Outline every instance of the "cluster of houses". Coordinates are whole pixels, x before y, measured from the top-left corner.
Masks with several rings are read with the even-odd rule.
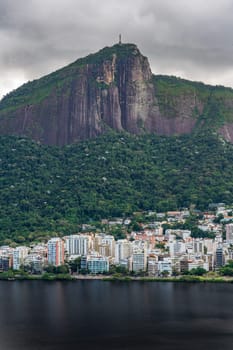
[[[189,210],[156,214],[157,221],[153,220],[144,224],[140,224],[140,230],[128,232],[125,239],[115,240],[114,236],[105,232],[96,232],[88,231],[89,225],[84,225],[85,232],[74,234],[69,236],[52,238],[46,243],[36,244],[29,247],[25,246],[19,246],[15,248],[8,246],[0,246],[0,271],[6,271],[10,269],[18,270],[23,267],[33,273],[42,273],[45,267],[49,265],[58,266],[79,258],[80,264],[77,272],[95,274],[107,273],[112,265],[122,267],[122,270],[136,273],[143,273],[153,277],[183,273],[199,267],[203,268],[207,271],[213,271],[226,264],[228,260],[233,260],[233,231],[232,214],[230,209],[226,210],[223,206],[219,206],[216,215],[210,212],[204,213],[198,224],[199,229],[205,232],[212,232],[214,238],[193,238],[190,230],[168,228],[164,230],[164,224],[173,224],[177,222],[184,222],[189,216]],[[127,227],[131,223],[130,219],[125,220],[120,219],[113,221],[105,221],[111,228],[115,225]],[[221,213],[221,221],[216,223],[216,219]],[[148,213],[152,218],[154,213]]]

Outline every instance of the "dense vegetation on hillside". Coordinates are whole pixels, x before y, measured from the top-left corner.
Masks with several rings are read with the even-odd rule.
[[[26,239],[45,238],[57,231],[66,235],[77,230],[77,224],[103,218],[128,215],[137,210],[150,210],[165,211],[193,205],[200,209],[207,208],[209,203],[214,202],[233,203],[233,146],[225,142],[212,134],[196,134],[185,136],[165,138],[154,135],[135,136],[124,133],[120,134],[111,132],[98,138],[61,148],[49,147],[38,144],[27,139],[12,137],[0,137],[0,243],[7,238],[22,242]]]

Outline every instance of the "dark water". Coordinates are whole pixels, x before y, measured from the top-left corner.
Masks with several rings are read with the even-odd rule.
[[[95,281],[67,282],[41,282],[37,281],[19,282],[1,282],[0,283],[0,350],[31,350],[89,349],[172,349],[177,350],[210,349],[233,350],[233,285],[219,284],[204,284],[141,283],[137,282],[127,283],[119,283]]]

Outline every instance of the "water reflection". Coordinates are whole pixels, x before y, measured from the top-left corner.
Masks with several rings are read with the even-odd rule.
[[[233,339],[233,310],[232,301],[233,285],[219,284],[142,283],[138,282],[126,283],[118,283],[94,281],[66,282],[19,282],[0,282],[0,349],[7,350],[35,349],[58,350],[68,348],[77,349],[181,349],[220,349],[228,350],[232,349]]]

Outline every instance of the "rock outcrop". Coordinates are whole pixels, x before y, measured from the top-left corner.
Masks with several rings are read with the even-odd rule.
[[[10,134],[25,135],[43,143],[51,145],[64,145],[80,140],[94,137],[104,132],[110,128],[120,131],[125,130],[131,133],[155,132],[159,134],[169,135],[189,133],[198,125],[205,123],[206,115],[205,110],[209,95],[198,93],[198,88],[177,90],[173,91],[169,83],[166,89],[161,81],[152,75],[147,58],[143,56],[134,44],[118,44],[109,48],[105,48],[97,53],[83,58],[60,70],[38,80],[25,84],[5,97],[0,103],[0,134]],[[218,125],[220,131],[229,141],[233,142],[233,125],[230,119],[227,124]],[[233,96],[233,92],[229,99],[228,95],[228,105],[233,106]],[[233,107],[229,110],[233,115]]]

